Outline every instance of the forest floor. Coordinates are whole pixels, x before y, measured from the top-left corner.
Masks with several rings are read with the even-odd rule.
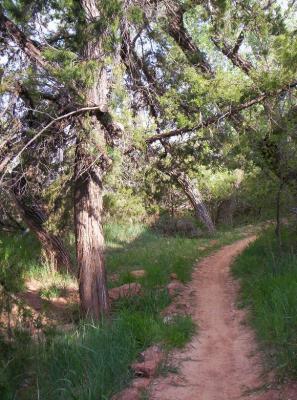
[[[247,315],[245,311],[237,307],[239,283],[231,277],[230,267],[235,256],[242,252],[257,237],[251,236],[226,246],[201,261],[193,273],[193,279],[178,300],[179,308],[183,303],[191,303],[191,315],[199,327],[199,331],[185,349],[173,352],[169,357],[169,364],[177,370],[178,374],[170,373],[165,377],[158,377],[151,386],[150,399],[155,400],[236,400],[249,398],[255,400],[292,400],[297,399],[297,385],[280,386],[275,383],[272,374],[265,373],[263,360],[252,330],[246,322]]]
[[[159,375],[155,377],[141,398],[156,400],[242,400],[247,398],[253,400],[297,400],[297,384],[280,385],[275,376],[267,371],[266,359],[254,332],[247,322],[247,313],[242,309],[238,309],[239,282],[231,275],[231,265],[235,257],[243,252],[236,262],[244,258],[238,273],[240,278],[246,274],[270,289],[261,291],[252,279],[241,279],[241,293],[245,290],[254,302],[259,300],[254,291],[260,290],[261,321],[267,317],[272,323],[265,328],[266,335],[272,330],[277,337],[273,343],[266,340],[270,353],[275,352],[274,343],[282,343],[278,348],[281,355],[291,354],[286,365],[281,357],[278,366],[287,365],[286,372],[294,371],[295,337],[295,274],[296,259],[286,258],[286,252],[281,254],[282,264],[272,266],[273,260],[278,264],[269,236],[267,243],[258,239],[247,251],[242,252],[257,236],[261,236],[267,224],[241,226],[232,230],[218,232],[215,237],[188,238],[163,236],[144,227],[110,226],[107,230],[107,261],[110,290],[132,282],[142,285],[143,295],[114,301],[112,305],[112,324],[91,325],[80,321],[76,276],[55,273],[38,264],[39,253],[30,251],[27,258],[25,251],[32,248],[32,237],[3,238],[2,250],[16,261],[10,265],[19,266],[25,281],[17,295],[29,308],[27,327],[32,338],[26,342],[20,336],[7,351],[4,359],[9,359],[3,380],[7,391],[6,399],[11,399],[17,394],[23,399],[33,399],[42,387],[41,399],[52,400],[57,390],[65,392],[65,399],[76,398],[87,399],[110,398],[131,384],[135,374],[130,367],[143,351],[151,346],[160,344],[169,355],[157,371]],[[172,284],[180,283],[182,287],[170,299],[168,286]],[[283,331],[275,324],[276,316],[286,325]],[[280,293],[284,294],[284,298],[272,297],[274,288]],[[274,303],[279,299],[279,309],[275,310],[270,303],[270,299]],[[146,272],[142,278],[131,273],[141,270]],[[245,256],[258,242],[258,247],[247,257]],[[85,371],[88,371],[88,383],[85,384]],[[279,335],[279,331],[288,333],[285,337]],[[282,312],[284,302],[287,307],[286,313]],[[268,304],[270,315],[262,303]],[[195,335],[193,319],[198,328]],[[27,372],[22,367],[29,364]]]
[[[189,239],[185,238],[160,236],[151,232],[141,232],[141,227],[137,227],[135,235],[124,227],[112,226],[109,233],[107,261],[108,267],[108,279],[110,288],[133,282],[139,282],[147,288],[153,288],[159,285],[165,286],[170,282],[172,273],[177,274],[177,280],[184,282],[190,280],[193,263],[225,244],[231,243],[235,240],[261,229],[262,225],[256,226],[248,225],[232,231],[223,231],[218,233],[215,239],[203,238],[195,238]],[[65,276],[48,270],[41,266],[37,266],[33,271],[25,274],[25,282],[23,290],[17,296],[29,307],[35,318],[42,316],[42,324],[47,325],[53,325],[60,328],[64,331],[73,328],[79,318],[79,306],[78,288],[76,278],[69,275]],[[140,269],[146,270],[146,278],[133,277],[130,273]],[[139,229],[141,233],[137,237]],[[122,237],[124,232],[126,236]]]

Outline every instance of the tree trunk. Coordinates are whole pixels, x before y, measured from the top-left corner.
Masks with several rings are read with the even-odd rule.
[[[109,313],[109,301],[105,268],[104,249],[104,239],[101,220],[103,203],[102,196],[102,182],[103,176],[107,169],[109,161],[106,155],[106,140],[104,128],[93,114],[82,118],[78,121],[82,127],[78,133],[75,160],[75,177],[74,208],[77,262],[79,269],[79,289],[81,309],[85,316],[97,320]],[[107,101],[109,80],[106,65],[99,63],[104,57],[104,47],[102,42],[104,34],[97,36],[95,29],[93,37],[86,35],[86,42],[82,49],[81,56],[84,62],[93,60],[98,62],[98,66],[94,72],[92,85],[87,85],[82,95],[85,99],[85,106],[100,106],[100,111],[105,112],[107,108]],[[81,0],[80,4],[85,14],[86,27],[90,30],[100,18],[100,13],[96,0]]]
[[[47,261],[52,268],[59,271],[65,270],[68,272],[74,269],[70,254],[59,237],[50,233],[44,228],[44,224],[47,220],[47,217],[42,209],[35,204],[31,205],[27,205],[26,202],[14,193],[11,193],[12,197],[17,208],[21,215],[24,222],[35,235],[41,244],[42,248],[44,251]]]
[[[191,203],[194,209],[196,217],[205,225],[209,233],[212,234],[215,232],[215,227],[213,223],[206,207],[203,201],[202,196],[200,192],[196,186],[192,183],[190,179],[185,173],[178,171],[175,169],[169,172],[169,175],[176,179]]]
[[[223,223],[221,224],[232,226],[233,224],[233,215],[236,207],[234,195],[229,198],[223,200],[220,204],[217,211],[216,222],[217,224]]]
[[[101,316],[109,314],[109,302],[105,267],[104,252],[104,240],[101,222],[102,209],[103,205],[102,196],[102,171],[100,167],[95,166],[91,167],[86,164],[88,154],[85,150],[87,146],[82,142],[78,144],[76,151],[76,168],[75,197],[74,201],[76,244],[77,260],[79,268],[79,290],[82,313],[86,316],[98,320]]]

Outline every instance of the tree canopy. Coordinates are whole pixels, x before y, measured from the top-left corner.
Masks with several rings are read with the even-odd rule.
[[[296,2],[271,0],[214,0],[210,1],[178,0],[68,0],[18,1],[4,0],[0,8],[1,71],[0,101],[2,110],[0,116],[0,152],[1,196],[6,199],[11,198],[27,224],[60,263],[73,268],[59,236],[66,229],[74,230],[76,237],[76,262],[79,268],[80,297],[84,313],[96,318],[109,312],[109,304],[106,286],[102,221],[108,209],[115,215],[120,215],[130,198],[138,214],[153,210],[152,201],[169,200],[164,185],[180,188],[192,206],[197,217],[211,233],[216,229],[210,209],[214,203],[205,201],[213,189],[207,177],[226,173],[226,177],[237,171],[244,171],[251,176],[257,169],[268,170],[276,187],[286,185],[296,194],[297,55]],[[236,172],[230,187],[239,187],[241,180]]]

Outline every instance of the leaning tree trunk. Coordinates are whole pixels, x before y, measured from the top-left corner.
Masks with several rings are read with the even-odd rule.
[[[41,208],[35,204],[29,205],[22,199],[13,192],[11,195],[18,210],[24,222],[35,235],[40,243],[45,254],[47,261],[53,269],[62,271],[63,270],[69,271],[73,270],[73,264],[69,253],[62,241],[59,237],[49,232],[45,229],[44,225],[47,220],[47,216]]]
[[[202,196],[200,192],[190,179],[184,172],[178,171],[176,169],[169,171],[169,175],[173,177],[179,184],[188,198],[194,209],[196,217],[205,225],[211,235],[215,232],[215,227],[212,221],[208,211],[203,201]]]
[[[104,129],[93,114],[83,117],[77,121],[79,125],[75,161],[75,178],[74,207],[77,261],[79,269],[79,289],[81,309],[85,316],[97,320],[109,313],[109,300],[106,277],[104,253],[104,239],[101,220],[102,212],[102,180],[108,166],[108,159],[106,155],[106,141]],[[85,14],[86,32],[86,41],[82,49],[81,57],[84,62],[93,61],[99,63],[94,72],[92,84],[87,85],[83,94],[86,106],[99,106],[101,111],[106,111],[107,105],[108,86],[107,69],[103,62],[100,66],[100,62],[104,57],[104,47],[102,42],[105,34],[98,35],[94,23],[100,19],[100,11],[95,0],[81,0],[80,3]],[[90,32],[94,36],[90,38]]]

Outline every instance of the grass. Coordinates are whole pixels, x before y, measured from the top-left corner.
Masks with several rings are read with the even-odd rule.
[[[30,234],[13,234],[8,233],[0,235],[0,259],[1,263],[0,276],[0,282],[5,282],[6,289],[10,292],[15,293],[24,289],[26,280],[34,279],[42,284],[41,290],[49,290],[55,287],[57,291],[71,285],[76,285],[76,278],[67,274],[54,271],[47,265],[42,262],[41,248],[36,238]]]
[[[49,300],[53,298],[60,297],[63,293],[64,295],[65,287],[67,286],[63,287],[58,286],[60,285],[54,284],[50,286],[49,287],[40,289],[39,293],[41,298],[44,298]]]
[[[131,380],[131,372],[129,366],[139,352],[152,344],[161,343],[167,349],[184,346],[196,330],[190,317],[180,316],[165,323],[159,313],[171,302],[164,285],[169,282],[171,273],[176,273],[181,281],[185,282],[189,280],[193,266],[199,259],[224,244],[230,243],[242,236],[247,228],[241,228],[231,231],[218,232],[215,238],[188,239],[184,237],[165,237],[142,225],[105,225],[107,248],[106,256],[108,275],[118,274],[118,280],[109,284],[116,286],[126,282],[138,281],[128,273],[136,269],[144,269],[147,275],[139,280],[143,286],[143,295],[134,298],[122,299],[113,304],[111,319],[95,325],[83,320],[69,332],[64,332],[59,327],[43,327],[44,335],[37,341],[26,336],[26,332],[15,332],[11,341],[0,340],[0,398],[4,400],[16,399],[65,400],[91,400],[108,399]],[[22,285],[15,290],[21,290],[26,279],[37,279],[40,284],[40,294],[47,299],[60,295],[61,291],[74,284],[75,278],[71,276],[54,272],[42,265],[39,258],[40,250],[36,241],[32,236],[28,235],[3,239],[0,254],[7,254],[6,259],[11,268],[10,274],[11,282],[21,275]],[[20,275],[14,275],[13,268],[20,271]]]
[[[108,225],[106,230],[107,242],[107,252],[106,256],[107,264],[107,271],[110,276],[115,273],[119,275],[118,279],[110,282],[110,286],[117,286],[124,283],[132,282],[138,280],[129,276],[129,271],[144,269],[146,272],[146,277],[139,280],[145,287],[152,288],[160,285],[164,285],[170,281],[170,273],[176,273],[179,281],[186,282],[190,280],[193,265],[202,257],[223,245],[231,243],[246,234],[247,226],[237,228],[232,230],[218,231],[213,238],[205,237],[190,239],[185,237],[175,236],[163,236],[152,231],[146,227],[141,225],[136,225],[136,235],[131,226],[117,225],[113,228],[113,225]]]
[[[234,275],[240,279],[242,287],[241,302],[243,306],[250,307],[250,320],[266,352],[269,364],[277,368],[281,376],[297,377],[297,264],[296,233],[287,229],[283,231],[282,245],[280,249],[273,231],[269,230],[251,245],[236,261],[233,268]]]
[[[0,393],[3,400],[15,398],[23,399],[64,400],[72,399],[87,400],[109,399],[116,392],[127,385],[132,376],[129,366],[141,351],[154,343],[162,343],[168,349],[175,347],[182,347],[190,338],[194,332],[194,325],[189,317],[177,317],[169,323],[165,323],[158,312],[170,302],[166,290],[146,292],[144,296],[128,300],[124,299],[118,302],[110,321],[103,321],[99,324],[82,323],[78,328],[69,333],[61,333],[53,331],[47,333],[47,338],[38,343],[32,341],[24,342],[20,340],[15,341],[9,353],[10,357],[6,361],[8,366],[0,381]],[[28,386],[16,391],[21,382],[28,382]]]
[[[0,277],[0,282],[5,282],[5,286],[8,291],[15,292],[23,289],[25,277],[27,272],[35,268],[36,264],[40,264],[39,260],[40,252],[40,247],[37,241],[31,235],[11,234],[7,233],[0,236],[0,258],[1,262]]]

